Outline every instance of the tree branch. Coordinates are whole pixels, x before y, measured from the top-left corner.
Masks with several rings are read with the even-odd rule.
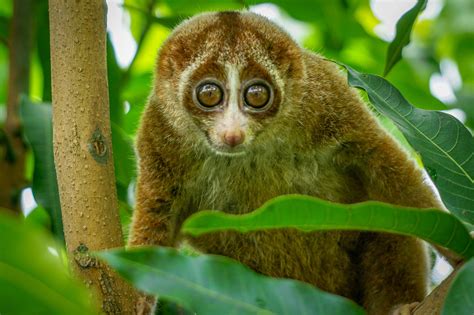
[[[413,315],[436,315],[440,314],[447,294],[452,283],[453,279],[463,264],[462,263],[457,265],[450,275],[439,285],[418,305],[413,312]]]

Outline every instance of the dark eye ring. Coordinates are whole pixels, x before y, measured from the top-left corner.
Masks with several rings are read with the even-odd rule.
[[[224,94],[222,89],[218,83],[211,81],[207,81],[198,85],[195,90],[194,97],[198,104],[206,108],[210,108],[214,107],[218,105],[222,102]]]
[[[243,98],[244,98],[245,105],[255,110],[260,110],[264,109],[267,105],[271,103],[273,96],[272,90],[269,85],[265,81],[261,80],[253,80],[249,82],[244,90]]]

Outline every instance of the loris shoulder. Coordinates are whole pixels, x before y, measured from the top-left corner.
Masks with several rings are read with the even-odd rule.
[[[219,12],[199,15],[179,25],[160,49],[153,88],[138,134],[139,173],[137,187],[137,204],[134,212],[130,245],[149,244],[175,246],[184,238],[179,233],[180,224],[192,213],[205,209],[216,209],[231,213],[246,213],[258,207],[271,198],[284,194],[296,193],[309,195],[340,203],[352,203],[367,200],[375,200],[415,207],[441,207],[431,190],[424,182],[421,171],[393,139],[382,129],[354,90],[350,88],[336,66],[321,57],[298,46],[287,33],[265,18],[249,12]],[[305,233],[289,229],[242,234],[231,232],[215,233],[186,240],[204,252],[229,256],[266,275],[292,278],[307,282],[325,290],[351,298],[365,307],[370,314],[387,314],[403,304],[422,300],[427,290],[427,259],[424,245],[416,239],[388,234],[338,231]]]

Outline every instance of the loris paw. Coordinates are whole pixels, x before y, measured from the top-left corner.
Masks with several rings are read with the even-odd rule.
[[[393,311],[389,314],[392,315],[411,315],[412,313],[415,309],[420,303],[419,302],[415,302],[413,303],[400,305],[395,307]]]
[[[136,315],[151,315],[155,313],[156,302],[156,298],[153,296],[149,296],[142,294],[139,298],[136,305],[136,310],[135,308]]]

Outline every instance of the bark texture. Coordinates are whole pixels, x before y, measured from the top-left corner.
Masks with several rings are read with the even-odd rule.
[[[20,209],[19,199],[21,190],[25,183],[24,175],[26,147],[22,139],[21,127],[19,115],[19,107],[20,95],[24,94],[28,95],[29,90],[30,60],[30,56],[32,40],[32,23],[34,12],[34,0],[13,0],[13,14],[11,22],[8,42],[9,50],[9,73],[7,107],[7,114],[3,132],[0,133],[0,208],[6,208],[18,213]]]
[[[90,286],[95,290],[102,305],[102,311],[108,314],[133,314],[136,296],[135,291],[107,267],[90,256],[88,251],[119,247],[124,245],[119,217],[112,151],[106,57],[106,8],[105,1],[95,0],[49,0],[50,15],[53,113],[54,153],[67,249],[70,255],[74,271]]]

